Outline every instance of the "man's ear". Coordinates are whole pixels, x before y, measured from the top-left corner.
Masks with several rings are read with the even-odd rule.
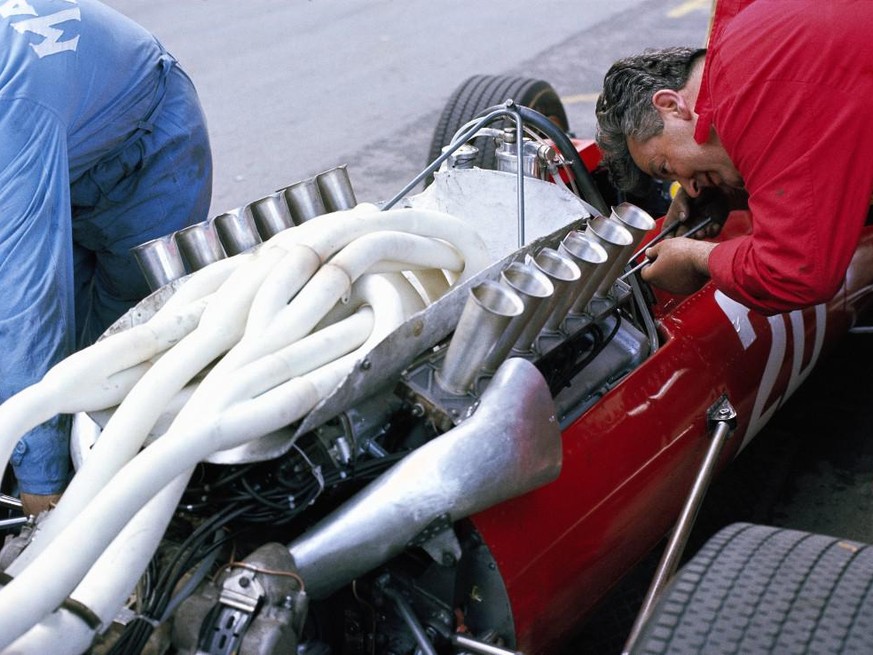
[[[671,115],[683,119],[690,119],[693,114],[683,95],[676,90],[668,89],[660,89],[653,94],[652,101],[656,109],[660,112],[662,116]]]

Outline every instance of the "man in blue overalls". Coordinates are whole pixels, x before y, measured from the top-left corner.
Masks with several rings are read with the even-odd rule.
[[[50,367],[74,351],[94,341],[107,326],[148,293],[148,287],[129,250],[134,246],[207,218],[211,194],[212,161],[204,118],[194,87],[177,63],[146,30],[96,0],[0,0],[0,402],[39,380]],[[28,433],[15,448],[12,463],[26,514],[42,511],[62,492],[69,478],[69,418],[62,415]]]

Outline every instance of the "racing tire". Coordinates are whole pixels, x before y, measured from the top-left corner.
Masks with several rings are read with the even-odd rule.
[[[631,650],[636,655],[674,654],[779,653],[873,653],[873,547],[865,544],[793,530],[738,523],[721,530],[685,565],[667,587]]]
[[[510,98],[520,105],[528,107],[544,115],[566,133],[569,129],[566,113],[561,100],[551,85],[546,81],[519,76],[503,75],[476,75],[467,79],[453,92],[443,110],[434,132],[427,161],[428,165],[438,157],[460,127],[488,108],[501,103]],[[496,169],[495,147],[493,139],[482,137],[472,142],[480,149],[474,165],[486,169]],[[428,176],[427,185],[432,181],[432,176]]]

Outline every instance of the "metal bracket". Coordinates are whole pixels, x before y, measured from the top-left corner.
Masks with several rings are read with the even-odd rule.
[[[719,424],[726,424],[729,429],[728,437],[735,430],[737,423],[737,413],[725,394],[715,403],[710,407],[707,413],[708,426],[711,431],[715,430]]]
[[[247,570],[243,570],[229,576],[222,584],[219,599],[221,604],[246,612],[254,614],[262,598],[266,596],[266,591],[253,572]]]

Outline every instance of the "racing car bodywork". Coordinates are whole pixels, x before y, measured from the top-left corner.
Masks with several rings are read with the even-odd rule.
[[[435,165],[434,183],[416,196],[403,192],[379,208],[355,204],[346,184],[334,188],[335,174],[274,195],[272,210],[294,223],[251,251],[212,263],[161,288],[112,328],[103,341],[110,344],[170,316],[162,350],[147,350],[98,382],[99,391],[64,411],[79,411],[73,451],[82,481],[63,503],[20,537],[0,595],[2,652],[94,652],[136,653],[150,640],[154,653],[552,653],[624,573],[670,531],[709,445],[709,408],[726,397],[737,411],[736,428],[718,462],[722,467],[753,437],[865,308],[873,278],[873,232],[866,230],[843,289],[828,305],[765,318],[708,287],[687,298],[664,295],[621,273],[631,254],[658,231],[643,210],[621,202],[609,212],[598,195],[579,198],[581,160],[597,159],[592,144],[563,139],[532,113],[507,104],[464,131]],[[278,280],[296,291],[278,293],[269,272],[291,264],[284,254],[306,255],[332,220],[331,240],[343,242],[313,264],[313,277],[343,253],[343,272],[377,246],[382,253],[361,267],[363,287],[344,280],[317,315],[295,314],[274,331],[269,326],[309,288],[289,274]],[[103,479],[88,465],[127,406],[138,393],[146,404],[164,392],[167,400],[143,418],[145,449],[136,448]],[[310,373],[274,374],[265,364],[249,377],[239,343],[255,364],[311,336],[346,328],[294,357],[324,360],[332,372],[295,395],[276,395]],[[238,335],[198,357],[177,349],[197,327],[223,311],[242,314],[236,322],[267,326],[252,339]],[[263,267],[259,279],[238,277],[234,290],[249,284],[253,302],[217,295],[229,273],[195,294],[192,287],[237,258]],[[499,171],[468,167],[471,136],[498,139]],[[155,385],[140,393],[151,371],[184,359],[192,359],[180,390]],[[354,259],[345,249],[359,225],[376,225],[373,234],[419,230],[384,244],[361,245]],[[255,224],[260,205],[254,203],[216,223]],[[749,215],[735,211],[719,239],[749,231]],[[399,314],[378,331],[381,304],[394,293]],[[239,377],[249,380],[244,411],[229,401]],[[307,217],[300,208],[301,189],[323,204]],[[194,315],[178,314],[186,297],[200,303]],[[19,606],[35,587],[43,605]],[[488,126],[508,115],[515,123],[509,131]],[[522,123],[550,138],[522,137]],[[199,427],[215,422],[216,430],[202,437]],[[204,298],[221,297],[214,311]]]

